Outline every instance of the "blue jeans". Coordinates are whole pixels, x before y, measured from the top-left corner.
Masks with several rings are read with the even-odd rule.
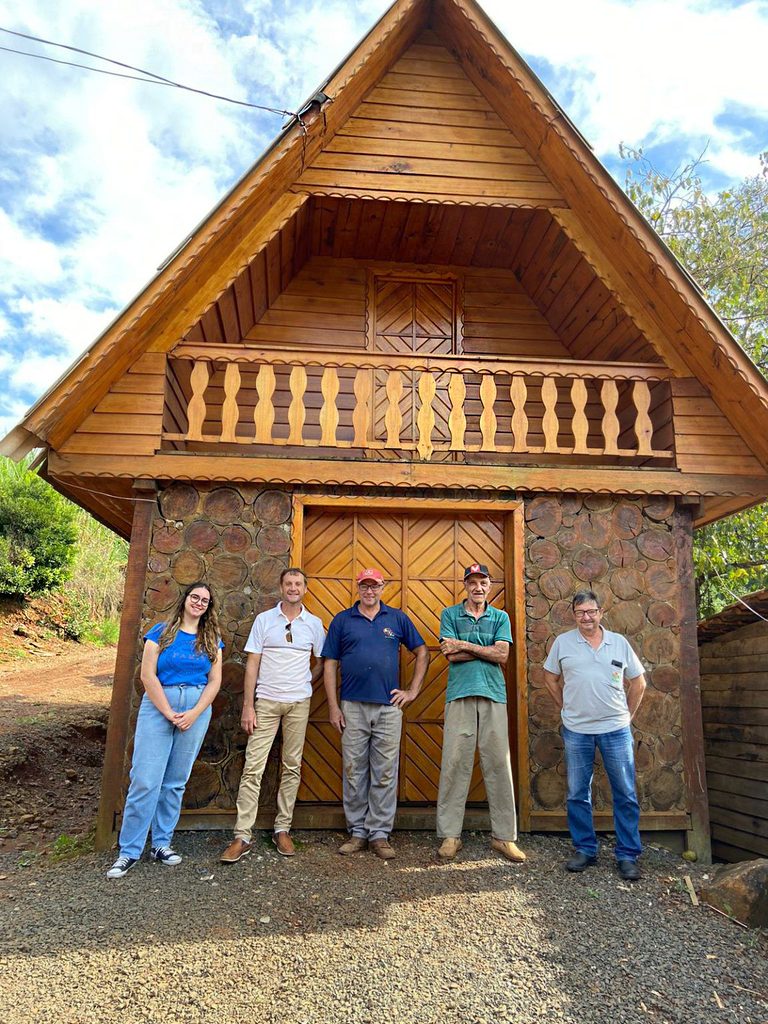
[[[140,706],[136,727],[130,782],[119,839],[120,854],[136,859],[141,856],[150,827],[153,847],[169,846],[180,814],[184,791],[196,758],[202,745],[211,716],[211,707],[207,708],[189,729],[182,732],[166,719],[145,694]],[[183,712],[195,707],[204,687],[184,686],[165,687],[165,694],[173,711]]]
[[[617,840],[615,853],[617,860],[635,860],[642,852],[639,830],[639,806],[635,790],[635,777],[633,739],[630,726],[605,734],[579,734],[562,726],[562,733],[565,749],[568,785],[567,810],[569,831],[576,850],[592,857],[597,856],[598,844],[593,821],[591,788],[596,748],[600,750],[612,792],[614,823]]]

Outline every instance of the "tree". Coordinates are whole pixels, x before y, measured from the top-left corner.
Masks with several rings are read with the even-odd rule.
[[[58,588],[70,578],[76,551],[75,507],[36,474],[29,471],[24,463],[18,465],[5,458],[0,463],[0,595],[16,597],[31,596]]]
[[[768,151],[760,155],[760,173],[710,197],[704,190],[699,173],[705,154],[668,176],[657,170],[641,151],[621,148],[621,156],[628,161],[625,191],[698,283],[719,315],[763,374],[768,374],[768,194]],[[762,505],[704,528],[695,533],[694,548],[700,615],[708,615],[747,592],[768,587],[768,506]]]

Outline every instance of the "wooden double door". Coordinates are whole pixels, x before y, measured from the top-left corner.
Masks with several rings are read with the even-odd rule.
[[[491,603],[506,609],[511,589],[508,552],[511,515],[473,512],[468,514],[350,509],[308,508],[305,514],[302,551],[295,551],[309,578],[306,606],[328,626],[333,616],[356,600],[355,575],[365,567],[379,567],[387,581],[382,601],[406,611],[429,647],[431,659],[425,683],[417,699],[405,707],[400,759],[399,803],[425,806],[436,803],[441,759],[443,719],[448,664],[438,648],[439,623],[442,609],[461,600],[465,593],[460,577],[460,568],[477,561],[487,564],[493,579]],[[308,804],[336,804],[342,800],[342,768],[340,738],[330,725],[322,681],[315,687],[305,747],[299,801]],[[468,801],[484,802],[486,798],[477,756]],[[412,678],[414,657],[401,648],[401,686],[407,686]],[[514,659],[510,658],[508,673],[509,708],[514,715]]]

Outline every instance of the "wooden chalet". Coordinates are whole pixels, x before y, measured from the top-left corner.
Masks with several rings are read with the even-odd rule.
[[[243,644],[254,614],[275,602],[279,570],[288,563],[303,564],[311,579],[309,604],[325,621],[353,600],[353,576],[362,565],[379,565],[389,581],[384,599],[409,611],[434,654],[424,693],[407,710],[402,748],[399,825],[430,826],[437,793],[446,666],[436,645],[440,609],[460,598],[459,566],[478,559],[493,567],[496,600],[511,612],[517,642],[509,669],[510,721],[523,830],[565,830],[565,771],[557,715],[543,685],[542,661],[553,636],[572,625],[568,598],[579,585],[593,585],[608,610],[607,625],[628,634],[648,667],[649,691],[637,718],[637,764],[644,829],[681,834],[705,857],[709,847],[691,549],[692,529],[768,498],[768,386],[684,271],[622,192],[541,82],[472,0],[397,0],[313,99],[142,292],[5,440],[2,451],[15,457],[42,447],[42,471],[51,483],[132,542],[106,759],[98,841],[109,843],[117,823],[136,700],[138,632],[163,617],[184,584],[205,575],[219,590],[227,646],[224,685],[187,797],[187,825],[230,823],[245,744],[239,728]],[[308,733],[297,826],[342,824],[340,748],[318,691]],[[599,825],[610,825],[609,790],[598,772],[595,798]],[[474,821],[481,821],[484,792],[478,770],[470,796]]]
[[[706,767],[713,854],[728,862],[768,856],[768,796],[765,789],[768,778],[768,589],[749,595],[699,623],[698,630]]]

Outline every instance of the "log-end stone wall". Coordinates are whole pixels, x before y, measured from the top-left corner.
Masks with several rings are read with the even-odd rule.
[[[646,668],[648,688],[634,723],[638,794],[643,812],[684,812],[686,808],[680,704],[680,643],[678,621],[678,580],[673,531],[674,502],[670,497],[639,499],[565,495],[535,497],[526,502],[525,572],[527,607],[528,692],[532,812],[565,812],[567,786],[563,745],[559,730],[559,715],[544,685],[543,663],[556,635],[575,627],[570,601],[574,591],[587,587],[597,592],[604,610],[604,626],[626,636]],[[610,787],[599,759],[595,774],[594,805],[597,812],[611,809]]]

